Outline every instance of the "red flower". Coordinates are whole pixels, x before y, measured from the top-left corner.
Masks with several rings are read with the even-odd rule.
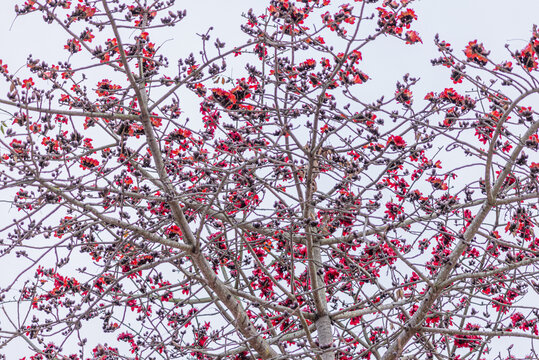
[[[448,188],[447,184],[441,179],[436,177],[429,177],[426,181],[430,183],[435,190],[447,190]]]
[[[463,74],[461,71],[454,69],[453,69],[450,77],[454,84],[461,83],[462,83],[462,80]]]
[[[312,59],[309,59],[304,62],[300,63],[297,68],[299,72],[300,71],[307,71],[312,70],[314,69],[316,65],[316,61]]]
[[[81,33],[80,38],[81,40],[89,42],[93,42],[91,41],[96,37],[92,34],[91,30],[88,29]]]
[[[395,95],[397,102],[407,105],[411,105],[413,96],[411,91],[409,89],[405,88],[403,89],[398,89],[395,94]]]
[[[80,167],[84,170],[93,168],[99,165],[99,162],[96,160],[89,157],[81,157],[80,160]]]
[[[103,80],[97,84],[97,88],[96,93],[100,96],[107,96],[111,94],[111,92],[115,92],[117,90],[121,89],[121,86],[113,84],[111,84],[111,80],[105,79]]]
[[[64,47],[64,49],[66,49],[71,53],[73,54],[78,52],[81,51],[81,46],[80,42],[76,39],[69,39],[67,43]]]
[[[513,68],[513,66],[511,62],[506,61],[506,62],[503,63],[496,66],[495,69],[496,70],[507,72],[511,72]]]
[[[93,16],[96,12],[96,8],[85,5],[78,4],[76,9],[75,10],[72,14],[68,16],[73,21],[87,19],[93,17]]]
[[[29,89],[30,88],[34,85],[36,84],[33,81],[32,77],[29,78],[24,80],[23,81],[23,88]]]
[[[521,52],[516,54],[516,58],[521,65],[528,71],[531,71],[537,69],[538,65],[538,64],[535,52],[532,45],[528,44]]]
[[[171,226],[165,230],[165,236],[166,234],[168,238],[173,239],[177,238],[182,236],[182,232],[180,228],[178,226],[174,225]]]
[[[385,212],[387,215],[391,220],[395,220],[396,216],[402,213],[403,209],[401,206],[390,202],[389,201],[386,205],[387,210]]]
[[[401,136],[390,136],[387,142],[387,145],[392,145],[397,148],[402,148],[406,146],[406,142],[403,140]]]
[[[196,85],[195,83],[194,89],[196,93],[199,97],[204,97],[206,93],[206,89],[204,85],[201,83],[197,83]]]
[[[407,28],[410,28],[410,24],[414,21],[412,20],[417,20],[417,16],[414,11],[413,9],[406,9],[406,10],[400,13],[397,17],[400,22],[400,25]]]
[[[469,62],[474,62],[479,65],[482,66],[486,65],[488,61],[486,57],[490,53],[484,49],[483,44],[477,44],[477,40],[469,42],[464,51],[465,55],[466,55]]]
[[[421,42],[422,44],[422,40],[419,35],[416,31],[412,31],[410,30],[405,33],[406,44],[415,44],[413,43]]]
[[[4,73],[7,74],[8,72],[7,68],[7,64],[2,65],[2,61],[0,58],[0,73]]]
[[[265,45],[263,44],[257,44],[254,49],[255,55],[256,53],[261,61],[267,54],[268,53]]]
[[[454,343],[457,348],[467,347],[471,349],[471,350],[481,345],[482,337],[475,335],[455,335]],[[475,325],[468,323],[465,330],[473,331],[477,331],[480,329],[479,325]]]
[[[234,109],[237,102],[237,100],[235,96],[231,93],[219,88],[214,88],[216,89],[211,89],[213,96],[213,97],[219,104],[225,108],[230,109]]]
[[[365,82],[369,79],[369,76],[366,74],[360,71],[354,76],[353,81],[353,82],[357,84],[361,84]]]
[[[362,56],[361,52],[357,50],[353,50],[351,55],[349,55],[349,60],[356,64],[359,63],[359,60],[362,60]]]

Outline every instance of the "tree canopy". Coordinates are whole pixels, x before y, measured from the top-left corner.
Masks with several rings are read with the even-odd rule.
[[[15,15],[40,19],[61,32],[52,34],[65,40],[54,64],[29,55],[26,68],[15,71],[0,59],[0,75],[7,85],[0,106],[10,117],[0,125],[0,185],[7,215],[0,227],[1,258],[8,265],[0,291],[3,303],[0,319],[0,348],[4,358],[72,360],[153,359],[451,359],[514,359],[513,354],[538,358],[532,345],[506,350],[511,343],[528,344],[539,339],[539,313],[533,299],[538,295],[539,238],[535,235],[539,213],[539,119],[537,114],[539,33],[535,25],[522,47],[507,47],[505,60],[494,58],[479,39],[471,39],[464,49],[453,49],[448,39],[434,38],[440,56],[430,61],[448,80],[425,93],[418,89],[420,74],[404,74],[398,84],[387,84],[380,99],[371,99],[366,90],[373,75],[363,70],[363,58],[378,56],[372,44],[389,37],[410,46],[424,41],[414,27],[418,18],[411,0],[357,0],[350,4],[326,0],[270,0],[263,11],[247,10],[240,26],[246,41],[229,45],[214,28],[200,35],[200,47],[181,59],[167,56],[163,34],[191,31],[181,23],[189,15],[172,1],[28,0],[15,7]]]

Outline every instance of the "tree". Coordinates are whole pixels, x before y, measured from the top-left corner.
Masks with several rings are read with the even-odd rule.
[[[0,72],[10,89],[0,102],[12,121],[2,125],[0,186],[9,199],[12,221],[2,227],[2,257],[17,270],[2,290],[4,302],[0,333],[6,350],[24,342],[25,350],[16,352],[33,359],[277,359],[294,358],[333,359],[487,359],[509,339],[538,340],[539,315],[531,298],[538,293],[539,239],[536,235],[539,163],[534,161],[539,145],[537,112],[529,104],[539,91],[538,72],[539,33],[535,27],[524,48],[509,50],[507,61],[496,61],[478,40],[469,41],[462,56],[437,36],[435,43],[441,55],[431,63],[448,67],[450,81],[472,91],[465,95],[446,84],[425,94],[416,91],[418,79],[408,74],[383,97],[371,103],[362,92],[371,77],[360,69],[369,44],[389,36],[411,45],[423,41],[413,27],[416,16],[410,1],[356,1],[353,5],[333,5],[327,0],[272,0],[264,13],[247,12],[242,29],[250,40],[230,48],[209,31],[201,36],[201,53],[170,62],[153,38],[182,22],[187,13],[174,7],[174,2],[29,0],[15,8],[18,16],[42,15],[45,22],[62,29],[67,39],[63,50],[70,58],[52,65],[29,56],[25,76],[15,75],[0,61]],[[245,68],[241,76],[233,78],[227,74],[232,63]],[[196,108],[179,106],[196,97]],[[535,349],[520,349],[536,358]],[[104,335],[94,336],[100,326]]]

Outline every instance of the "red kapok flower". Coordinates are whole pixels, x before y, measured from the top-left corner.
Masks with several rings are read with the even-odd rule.
[[[64,49],[66,49],[71,53],[73,54],[78,52],[81,51],[81,46],[80,42],[76,39],[69,39],[67,43],[64,47]]]
[[[486,51],[482,43],[477,45],[477,40],[469,42],[464,51],[464,52],[467,57],[467,61],[474,62],[479,65],[482,66],[486,65],[488,61],[486,57],[490,52]]]
[[[419,42],[423,43],[422,42],[422,40],[417,32],[415,31],[410,30],[405,33],[406,44],[413,44]]]
[[[24,80],[23,81],[23,88],[29,89],[30,88],[34,85],[36,84],[33,81],[32,77],[29,78]]]
[[[93,168],[99,165],[99,162],[96,160],[89,157],[81,157],[80,160],[80,167],[84,170]]]

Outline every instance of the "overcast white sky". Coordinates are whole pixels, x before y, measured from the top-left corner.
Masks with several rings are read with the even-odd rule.
[[[420,89],[439,91],[450,86],[449,72],[431,66],[430,60],[438,55],[433,42],[434,34],[439,33],[441,38],[452,44],[454,49],[460,52],[469,41],[479,39],[496,59],[510,58],[503,45],[509,44],[512,49],[522,49],[530,37],[532,24],[539,21],[539,0],[419,0],[410,6],[418,12],[419,19],[414,26],[423,39],[423,44],[409,46],[390,38],[377,42],[363,51],[364,56],[363,69],[372,79],[369,89],[376,89],[377,93],[364,95],[375,98],[385,93],[392,94],[395,88],[395,82],[401,79],[404,72],[421,78]],[[257,0],[177,0],[175,6],[189,10],[184,24],[170,30],[169,41],[164,44],[166,53],[173,67],[177,58],[191,52],[198,52],[200,42],[195,33],[203,33],[210,25],[216,29],[214,33],[230,45],[244,42],[239,26],[243,21],[240,15],[251,7],[263,9],[269,1]],[[68,59],[68,54],[62,51],[66,36],[51,26],[42,23],[39,15],[15,18],[13,6],[24,1],[0,0],[0,59],[9,65],[10,73],[14,73],[20,66],[24,67],[27,56],[31,53],[37,58],[51,62]],[[0,83],[0,97],[5,97],[5,85]],[[354,2],[332,0],[337,4]],[[6,116],[0,113],[0,120],[7,120]]]

